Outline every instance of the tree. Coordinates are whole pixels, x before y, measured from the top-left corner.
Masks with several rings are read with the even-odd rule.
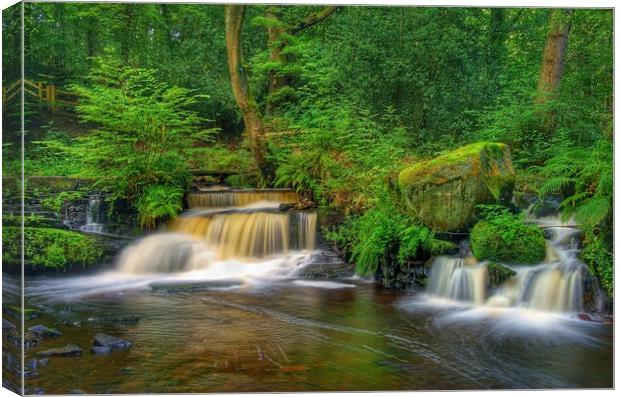
[[[238,106],[242,114],[246,131],[250,144],[250,148],[259,172],[264,176],[267,174],[266,147],[264,139],[264,130],[262,116],[257,104],[250,90],[248,81],[247,68],[244,63],[242,45],[241,35],[245,14],[246,6],[242,5],[228,5],[224,7],[225,13],[225,20],[226,40],[229,71],[232,91]]]
[[[289,60],[285,52],[285,47],[289,44],[290,38],[296,35],[302,31],[317,24],[331,16],[339,8],[336,6],[327,6],[317,12],[310,13],[300,22],[294,25],[288,26],[281,21],[283,6],[274,6],[268,8],[266,14],[268,21],[268,46],[270,50],[269,60],[281,70],[272,69],[269,73],[268,92],[266,107],[266,114],[272,113],[275,102],[274,97],[278,97],[278,92],[290,84],[290,76],[284,71],[285,67]]]
[[[564,65],[570,29],[570,25],[568,19],[573,12],[569,10],[562,10],[556,9],[551,12],[550,19],[550,27],[548,32],[542,60],[538,84],[538,93],[537,100],[542,103],[548,100],[556,91],[561,81],[564,70]]]

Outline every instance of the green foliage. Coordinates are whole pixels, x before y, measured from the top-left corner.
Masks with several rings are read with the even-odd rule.
[[[585,246],[581,254],[581,258],[588,264],[592,273],[596,275],[603,290],[612,298],[614,294],[614,271],[613,248],[611,236],[605,236],[595,235],[591,233],[586,233]]]
[[[46,209],[57,213],[61,213],[63,203],[67,202],[71,202],[79,199],[84,198],[87,192],[79,190],[81,191],[64,191],[57,194],[53,194],[48,197],[41,200],[41,206]]]
[[[581,256],[599,280],[606,292],[613,297],[613,158],[613,146],[612,141],[603,136],[591,149],[581,148],[568,143],[555,149],[555,155],[546,162],[543,167],[535,168],[545,179],[539,190],[539,197],[543,198],[552,194],[562,194],[564,198],[560,205],[564,221],[572,216],[585,232],[584,249]]]
[[[25,265],[36,270],[44,270],[67,271],[75,267],[87,268],[96,265],[103,256],[103,251],[92,237],[75,232],[48,228],[41,228],[25,227],[24,232]],[[3,241],[3,262],[12,265],[19,265],[21,256],[21,227],[3,227],[2,237]]]
[[[388,195],[384,192],[381,203],[370,209],[360,216],[349,217],[339,229],[325,234],[327,238],[334,242],[350,256],[351,261],[355,263],[357,273],[361,275],[371,275],[377,272],[379,268],[385,266],[390,267],[404,264],[409,260],[422,258],[443,253],[454,247],[451,243],[437,239],[431,230],[417,223],[409,217],[401,213]]]
[[[521,216],[510,213],[508,209],[500,206],[480,206],[482,219],[477,223],[471,231],[470,236],[472,251],[476,258],[480,260],[488,260],[519,264],[535,264],[540,262],[545,258],[546,248],[543,234],[538,226],[526,224]]]
[[[137,203],[138,215],[138,221],[143,228],[153,229],[157,225],[175,217],[182,209],[183,190],[179,189],[178,187],[172,186],[155,185],[147,188]]]
[[[97,129],[79,138],[81,148],[85,154],[85,160],[108,177],[98,183],[110,191],[109,200],[124,199],[139,210],[143,225],[152,225],[155,220],[168,217],[173,210],[182,207],[175,205],[179,201],[176,194],[171,198],[166,198],[155,186],[165,186],[180,192],[188,186],[189,180],[186,158],[193,144],[209,143],[214,130],[201,128],[204,120],[189,108],[205,96],[192,94],[189,90],[177,87],[171,87],[157,80],[154,70],[124,66],[113,57],[95,59],[95,66],[89,75],[89,85],[74,85],[73,89],[82,97],[77,109],[81,120],[99,125]],[[157,209],[156,197],[162,199]]]

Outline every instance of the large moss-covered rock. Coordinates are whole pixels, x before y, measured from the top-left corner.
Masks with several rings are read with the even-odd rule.
[[[426,161],[418,163],[400,172],[398,179],[398,184],[409,211],[432,229],[443,231],[464,229],[474,221],[474,213],[476,205],[483,204],[510,202],[515,181],[515,174],[508,146],[498,143],[480,142],[468,145]]]

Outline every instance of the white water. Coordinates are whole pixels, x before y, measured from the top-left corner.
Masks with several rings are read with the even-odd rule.
[[[80,230],[87,232],[94,233],[102,233],[104,225],[100,223],[100,219],[101,197],[98,195],[93,195],[89,197],[89,201],[86,215],[87,217],[85,225],[81,226]]]
[[[559,216],[548,216],[542,219],[541,225],[554,224],[545,228],[548,237],[546,259],[536,266],[518,266],[504,264],[517,273],[493,291],[488,286],[489,281],[485,263],[477,264],[465,264],[473,260],[454,257],[436,257],[433,263],[425,301],[428,304],[442,304],[463,305],[475,308],[478,315],[482,312],[494,317],[503,310],[509,310],[513,317],[515,309],[527,317],[536,317],[549,318],[548,314],[570,315],[584,311],[584,300],[586,280],[593,280],[586,266],[578,257],[581,231],[569,224],[563,224]]]
[[[202,201],[229,202],[235,204],[248,201],[247,205],[221,209],[191,210],[161,231],[142,238],[123,249],[119,255],[115,270],[93,276],[64,279],[62,285],[50,281],[46,286],[39,286],[33,294],[59,297],[66,300],[75,299],[88,295],[105,294],[150,288],[155,283],[215,282],[214,288],[220,288],[225,279],[227,288],[239,288],[249,285],[263,285],[270,282],[293,279],[298,271],[310,262],[316,243],[316,214],[303,212],[284,213],[276,211],[280,202],[264,200],[290,199],[294,194],[283,191],[263,193],[259,191],[251,194],[244,192],[227,192],[227,196],[217,191],[212,201],[209,193],[201,193]],[[293,285],[321,288],[349,288],[351,285],[327,282],[309,283],[301,282]],[[90,198],[88,225],[97,224],[98,218],[92,215],[97,213],[99,203]]]

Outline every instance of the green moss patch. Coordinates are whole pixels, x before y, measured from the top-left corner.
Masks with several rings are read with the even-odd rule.
[[[502,211],[493,216],[479,222],[475,225],[470,234],[471,245],[473,253],[478,260],[487,260],[518,264],[535,264],[544,260],[546,252],[545,241],[542,231],[537,226],[526,224],[521,217],[511,214],[506,211]]]
[[[94,238],[76,232],[49,228],[38,228],[26,227],[24,230],[25,266],[34,270],[45,270],[66,271],[75,267],[86,268],[96,265],[103,256],[104,252]],[[21,249],[20,227],[5,227],[2,232],[3,248],[3,263],[11,266],[20,265]]]

